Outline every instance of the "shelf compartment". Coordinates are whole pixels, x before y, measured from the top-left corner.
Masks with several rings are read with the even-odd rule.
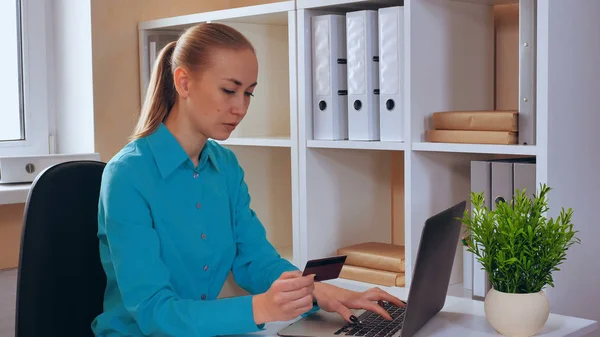
[[[442,152],[468,153],[493,154],[518,155],[537,155],[537,149],[535,145],[505,145],[483,144],[471,144],[449,143],[417,142],[412,144],[412,150],[417,151]]]
[[[410,254],[413,264],[416,257],[417,251],[424,223],[430,217],[464,200],[467,200],[467,210],[471,208],[470,200],[471,184],[471,161],[478,160],[492,160],[514,158],[520,157],[513,155],[479,153],[433,152],[425,151],[411,151],[410,156],[410,164],[407,169],[408,189],[411,197],[407,199],[406,206],[408,210],[405,221],[411,225],[407,230],[406,238],[410,248],[410,252],[407,251],[407,261]],[[460,240],[456,243],[457,247],[450,282],[456,290],[460,288],[460,284],[464,282],[463,275],[463,246]]]
[[[208,22],[216,22],[226,24],[238,30],[248,38],[255,48],[259,64],[258,84],[244,120],[238,126],[231,134],[231,140],[225,142],[245,144],[249,143],[268,146],[289,146],[285,143],[259,140],[246,142],[247,138],[255,139],[275,138],[292,139],[295,132],[295,125],[290,124],[296,115],[296,93],[295,12],[295,5],[293,1],[284,1],[268,4],[242,7],[210,12],[186,15],[143,22],[139,23],[140,55],[140,73],[141,99],[144,100],[152,66],[156,56],[167,43],[177,39],[184,30],[196,24]]]
[[[224,145],[234,151],[245,174],[245,179],[251,198],[251,207],[256,213],[266,231],[268,240],[278,251],[280,255],[293,263],[295,262],[293,253],[294,241],[293,234],[294,222],[293,205],[294,201],[292,189],[291,149],[284,147],[262,147],[231,145]]]
[[[315,115],[319,109],[326,109],[316,102],[314,93],[315,81],[313,58],[313,17],[330,14],[345,15],[351,12],[368,9],[373,11],[392,6],[401,6],[404,1],[306,1],[298,4],[298,53],[300,62],[298,64],[298,95],[300,143],[306,142],[308,147],[319,148],[362,149],[385,150],[405,150],[407,146],[404,141],[367,141],[351,139],[335,139],[339,138],[350,138],[338,135],[326,136],[315,135]],[[402,140],[407,137],[408,127],[408,120],[403,118],[405,126],[402,131]],[[405,108],[402,102],[403,108],[397,110],[404,114]],[[347,39],[347,33],[340,38]],[[349,123],[344,123],[346,128],[349,128]],[[345,43],[347,49],[349,44]]]
[[[415,262],[422,232],[426,219],[464,200],[468,200],[470,189],[470,160],[479,157],[473,154],[424,152],[412,152],[410,160],[409,177],[411,181],[410,192],[411,197],[407,201],[407,209],[410,209],[405,220],[412,225],[407,232],[407,239],[410,243],[410,251],[405,255]],[[455,285],[463,282],[463,267],[462,246],[459,239],[456,243],[457,247],[449,285]]]
[[[302,213],[301,226],[305,232],[302,237],[306,259],[311,259],[337,255],[337,249],[359,243],[372,241],[404,245],[404,152],[390,151],[349,151],[341,149],[319,148],[311,148],[307,150],[306,189],[301,194],[301,201],[306,207],[306,213]]]
[[[262,224],[265,229],[267,238],[282,258],[287,260],[299,268],[297,257],[294,253],[295,244],[294,233],[297,222],[294,209],[297,209],[293,180],[291,148],[287,147],[255,146],[228,144],[222,144],[234,152],[244,172],[244,179],[248,187],[251,199],[250,206]],[[248,295],[249,293],[237,285],[231,271],[218,297],[223,298]]]
[[[535,7],[532,0],[507,1],[469,0],[456,0],[442,1],[424,0],[410,2],[410,32],[408,38],[410,46],[408,86],[410,90],[409,104],[411,113],[411,138],[414,143],[426,141],[426,131],[432,129],[431,117],[434,112],[451,111],[513,110],[519,112],[519,123],[518,144],[535,145],[536,122],[535,85]],[[434,73],[438,76],[427,76]]]
[[[339,140],[334,141],[326,140],[307,140],[307,148],[319,148],[342,149],[371,150],[379,150],[402,151],[406,150],[407,144],[403,142],[381,141],[361,141]]]

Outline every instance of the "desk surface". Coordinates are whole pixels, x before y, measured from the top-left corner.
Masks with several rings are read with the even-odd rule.
[[[485,317],[483,302],[464,298],[448,296],[444,307],[441,312],[424,326],[415,337],[428,336],[500,336],[488,323]],[[550,314],[548,321],[544,328],[536,337],[544,337],[583,336],[598,329],[599,325],[596,321],[572,317]],[[340,279],[329,282],[341,287],[357,291],[363,291],[369,288],[363,283]],[[254,334],[270,336],[277,336],[277,332],[292,322],[278,322],[265,325],[265,330]],[[381,288],[402,299],[406,299],[408,295],[408,288],[382,287]]]

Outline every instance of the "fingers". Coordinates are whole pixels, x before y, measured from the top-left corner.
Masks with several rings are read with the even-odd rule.
[[[276,294],[278,301],[282,301],[279,303],[283,303],[297,300],[307,296],[310,296],[312,300],[312,296],[314,289],[314,284],[310,284],[312,285],[289,291],[283,291]]]
[[[301,271],[287,271],[289,272],[285,272],[280,275],[279,279],[289,279],[303,276]]]
[[[282,274],[278,280],[272,285],[273,296],[273,300],[276,306],[283,308],[287,312],[293,312],[297,311],[302,313],[311,309],[313,305],[314,275],[301,276],[302,272],[287,272]]]
[[[289,312],[293,312],[295,316],[305,313],[313,308],[313,299],[312,294],[308,294],[310,295],[303,296],[294,300],[288,301],[283,305],[284,310]]]
[[[394,305],[398,307],[404,307],[405,303],[403,301],[396,297],[378,288],[372,288],[366,295],[365,297],[370,300],[373,301],[378,301],[383,300],[393,304]]]
[[[359,304],[361,304],[361,308],[374,312],[378,314],[387,320],[392,320],[392,318],[390,314],[382,307],[378,304],[374,302],[372,302],[368,300],[364,300]]]
[[[350,318],[354,316],[351,310],[349,309],[340,302],[334,299],[333,299],[331,303],[330,302],[331,308],[331,309],[339,314],[342,318],[348,322],[353,323],[354,323],[352,319]]]
[[[277,281],[276,287],[277,291],[281,291],[283,292],[288,291],[292,291],[307,287],[314,287],[314,280],[315,274],[310,275],[297,277],[285,279],[281,279]]]

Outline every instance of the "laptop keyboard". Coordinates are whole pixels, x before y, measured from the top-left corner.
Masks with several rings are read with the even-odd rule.
[[[382,317],[378,314],[370,311],[366,311],[358,317],[359,323],[348,323],[334,333],[337,335],[374,337],[387,337],[392,336],[402,329],[405,315],[405,307],[397,307],[389,303],[385,302],[383,306],[391,316],[393,320],[389,321]]]

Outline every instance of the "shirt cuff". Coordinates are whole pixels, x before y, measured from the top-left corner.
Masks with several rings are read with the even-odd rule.
[[[257,324],[255,320],[252,302],[253,295],[246,295],[248,296],[243,296],[231,298],[232,302],[232,310],[227,314],[238,318],[240,322],[236,322],[236,325],[240,325],[240,330],[250,333],[259,331],[264,330],[265,324]]]

